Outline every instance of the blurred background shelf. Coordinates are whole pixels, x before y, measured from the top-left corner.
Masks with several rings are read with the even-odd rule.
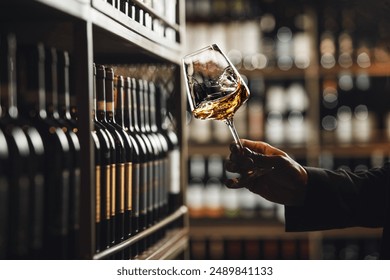
[[[381,10],[381,4],[375,3],[369,13],[365,1],[358,1],[353,5],[347,1],[281,1],[271,0],[203,1],[187,0],[186,5],[186,53],[212,43],[217,43],[235,65],[246,81],[252,95],[246,105],[241,107],[235,117],[235,125],[241,138],[265,141],[286,152],[301,164],[334,169],[364,170],[381,165],[390,159],[390,90],[388,82],[390,71],[390,55],[381,38],[386,38],[385,30],[373,11]],[[191,255],[195,258],[249,258],[294,259],[307,258],[314,259],[377,258],[381,229],[365,229],[357,228],[315,232],[291,233],[284,232],[283,218],[283,207],[267,202],[248,192],[226,190],[223,184],[224,180],[236,175],[223,171],[224,162],[229,154],[229,146],[232,140],[226,125],[217,121],[207,122],[195,119],[187,111],[188,143],[188,179],[187,200],[190,216]]]

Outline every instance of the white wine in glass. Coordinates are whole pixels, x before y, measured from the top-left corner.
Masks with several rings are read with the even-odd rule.
[[[235,142],[241,148],[243,148],[240,139],[234,126],[233,117],[235,113],[248,99],[250,94],[247,86],[234,66],[216,44],[213,44],[188,55],[183,58],[183,66],[189,103],[194,117],[203,120],[223,120],[229,127]]]

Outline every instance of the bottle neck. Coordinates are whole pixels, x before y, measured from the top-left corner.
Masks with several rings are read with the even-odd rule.
[[[144,89],[141,93],[143,96],[143,104],[145,104],[141,107],[141,111],[143,108],[143,112],[141,112],[144,116],[144,125],[146,133],[151,131],[150,120],[150,112],[149,101],[148,94],[149,96],[148,88],[149,90],[148,85],[146,80],[143,81],[144,85]]]
[[[103,66],[100,65],[96,67],[95,85],[96,95],[96,117],[98,121],[100,121],[104,122],[107,120],[106,115],[106,103],[105,82],[105,70]]]
[[[142,80],[138,80],[137,82],[136,97],[135,101],[137,101],[132,105],[136,105],[135,109],[136,111],[138,122],[138,126],[140,131],[142,132],[146,132],[145,127],[145,123],[144,108],[143,88],[143,84]]]
[[[58,69],[57,67],[58,75],[58,104],[59,112],[61,117],[67,119],[71,119],[70,108],[70,104],[69,81],[69,56],[68,52],[64,51],[58,51],[57,56],[58,54]]]
[[[132,84],[131,91],[130,106],[129,110],[130,114],[132,117],[134,129],[136,132],[140,132],[139,120],[139,116],[137,98],[137,81],[133,78],[132,77],[131,84]]]
[[[92,102],[93,100],[92,107],[92,120],[96,122],[97,120],[98,122],[97,115],[97,107],[96,90],[96,67],[94,63],[93,65],[93,97]]]
[[[128,76],[124,81],[124,125],[132,132],[134,131],[133,120],[131,110],[132,112],[131,99],[131,80]]]
[[[149,85],[149,92],[148,96],[149,100],[149,109],[150,123],[150,127],[152,132],[157,132],[158,130],[156,115],[156,100],[155,102],[156,96],[156,91],[154,83],[150,82]]]
[[[159,130],[163,129],[163,117],[166,113],[166,107],[163,89],[159,86],[157,84],[154,98],[155,104],[155,108],[160,108],[155,112],[156,124],[156,125],[158,129]]]
[[[15,36],[10,34],[1,38],[0,51],[0,98],[3,103],[4,112],[1,112],[1,105],[0,108],[0,117],[2,113],[9,117],[14,118],[18,117],[17,101],[16,92],[16,74],[15,70],[16,58],[16,41]]]
[[[76,95],[75,83],[70,81],[75,81],[74,72],[74,63],[69,65],[69,86],[70,106],[70,113],[72,120],[78,121],[78,111],[77,100],[78,102]]]
[[[117,123],[123,128],[125,128],[124,121],[124,98],[123,85],[123,81],[124,81],[122,76],[115,76],[114,79],[114,99],[115,119],[116,123]]]
[[[106,96],[106,117],[109,122],[115,122],[114,115],[114,87],[113,78],[114,78],[112,69],[110,68],[106,68],[105,88]]]
[[[20,87],[21,98],[19,98],[21,111],[29,118],[38,118],[45,119],[47,116],[45,105],[46,98],[45,97],[45,69],[44,65],[45,53],[43,44],[40,43],[31,47],[20,47],[20,52],[18,68],[18,79]]]
[[[54,118],[59,119],[58,106],[58,100],[57,77],[57,54],[55,48],[50,48],[45,50],[45,79],[46,101],[46,107],[47,115]]]

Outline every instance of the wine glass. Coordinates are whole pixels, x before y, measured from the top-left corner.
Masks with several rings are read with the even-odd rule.
[[[235,142],[241,150],[243,147],[234,125],[233,118],[236,111],[248,100],[250,93],[247,86],[234,66],[227,57],[215,43],[206,47],[187,55],[183,59],[183,67],[185,76],[188,99],[191,110],[194,117],[203,120],[222,120],[227,124],[231,132]]]

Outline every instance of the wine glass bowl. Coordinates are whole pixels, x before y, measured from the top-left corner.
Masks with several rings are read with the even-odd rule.
[[[223,120],[229,127],[235,141],[238,147],[243,148],[233,122],[233,117],[235,113],[248,99],[250,94],[247,86],[234,66],[216,44],[213,44],[188,55],[183,58],[183,66],[186,84],[188,99],[192,114],[196,118],[206,120]]]

